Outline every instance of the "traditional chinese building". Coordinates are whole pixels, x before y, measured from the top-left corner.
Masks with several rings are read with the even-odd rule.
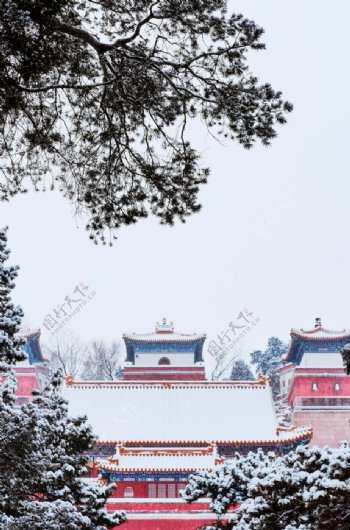
[[[350,330],[333,331],[323,327],[320,319],[317,318],[314,329],[306,331],[302,329],[292,329],[290,347],[284,359],[286,364],[280,371],[281,390],[292,412],[292,422],[296,425],[312,424],[313,431],[312,444],[322,446],[326,445],[337,447],[341,441],[350,441],[350,377],[346,375],[340,350],[350,341]]]
[[[155,334],[125,334],[126,362],[123,381],[103,382],[82,382],[67,378],[64,394],[69,403],[70,415],[86,415],[99,439],[91,458],[91,479],[117,484],[114,494],[109,500],[109,509],[125,509],[128,514],[127,530],[193,530],[213,521],[208,499],[189,506],[181,500],[179,493],[186,484],[190,474],[200,469],[211,469],[238,451],[243,453],[261,448],[282,453],[311,438],[311,429],[302,427],[286,429],[278,425],[275,414],[268,382],[263,379],[252,382],[214,382],[205,380],[203,358],[204,334],[181,334],[174,331],[173,325],[164,321],[156,326]]]
[[[157,323],[155,333],[139,335],[133,333],[123,335],[127,354],[124,372],[124,379],[136,381],[164,381],[168,380],[179,381],[194,380],[201,381],[205,380],[205,369],[203,359],[203,345],[206,338],[205,334],[183,334],[175,333],[173,323],[167,323],[164,318],[161,324]]]
[[[17,363],[14,370],[16,375],[18,385],[16,394],[18,404],[23,404],[33,398],[32,391],[41,389],[47,380],[46,361],[42,353],[40,345],[40,330],[34,330],[20,335],[25,341],[23,348],[27,356],[25,360]]]

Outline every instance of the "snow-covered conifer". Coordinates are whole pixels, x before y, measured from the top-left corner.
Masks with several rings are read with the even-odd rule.
[[[11,300],[11,291],[14,287],[14,280],[17,274],[17,267],[6,267],[4,264],[8,257],[6,230],[0,230],[0,357],[2,374],[0,384],[0,530],[105,530],[121,523],[125,518],[123,513],[107,514],[105,507],[106,500],[111,492],[111,488],[97,487],[82,476],[87,472],[86,466],[88,462],[87,451],[93,447],[95,440],[92,431],[85,418],[69,418],[66,404],[59,392],[60,376],[55,376],[43,393],[22,407],[17,406],[15,394],[16,388],[16,379],[12,365],[25,357],[21,350],[21,340],[16,337],[21,322],[22,310],[14,306]]]
[[[120,513],[112,515],[107,514],[105,507],[106,500],[111,493],[111,488],[97,487],[82,477],[87,471],[88,458],[86,452],[92,448],[95,442],[91,429],[86,423],[85,418],[69,418],[67,411],[67,404],[60,395],[58,388],[52,385],[43,394],[19,409],[9,405],[0,409],[0,459],[2,472],[0,478],[0,528],[8,530],[23,528],[54,530],[74,530],[79,529],[100,530],[116,526],[124,520],[124,515]]]
[[[197,115],[211,130],[250,149],[258,141],[267,146],[275,138],[279,124],[284,124],[292,106],[270,83],[260,82],[247,61],[250,50],[262,50],[266,47],[261,41],[264,30],[238,12],[229,14],[226,0],[9,0],[0,2],[0,185],[1,199],[10,199],[32,183],[36,191],[49,176],[53,185],[62,191],[88,219],[87,229],[92,240],[106,242],[123,225],[128,226],[151,214],[157,216],[162,224],[173,225],[177,218],[183,222],[200,208],[198,196],[201,185],[206,182],[209,171],[201,166],[201,156],[190,142],[189,123]]]
[[[252,461],[252,454],[238,458],[204,477],[203,474],[194,475],[184,493],[184,498],[189,502],[207,495],[212,497],[211,507],[214,513],[222,515],[239,500],[240,506],[233,513],[224,529],[245,530],[340,530],[350,528],[350,507],[348,502],[350,493],[350,449],[346,446],[337,449],[300,446],[286,455],[277,457],[269,456]],[[216,524],[206,529],[222,528],[220,518]]]
[[[182,493],[182,497],[189,503],[204,497],[211,497],[210,507],[214,513],[218,515],[226,513],[229,507],[233,506],[247,497],[247,491],[251,480],[263,470],[268,469],[270,464],[274,457],[273,453],[266,454],[261,450],[254,452],[249,452],[247,456],[242,457],[237,453],[235,457],[222,466],[219,466],[212,471],[201,471],[196,474],[190,476],[188,484]]]
[[[271,378],[271,386],[274,397],[279,393],[280,389],[278,370],[283,364],[281,357],[286,353],[288,347],[278,337],[269,337],[265,351],[258,350],[251,353],[251,363],[255,365],[257,372],[262,374]]]
[[[343,359],[344,364],[346,368],[347,374],[350,374],[350,344],[348,343],[342,348],[341,352]]]
[[[18,267],[5,265],[11,253],[7,247],[7,228],[0,229],[0,372],[8,371],[12,365],[26,357],[21,347],[24,341],[16,336],[19,330],[23,313],[22,309],[12,303],[11,297],[11,293],[15,285],[15,280],[18,273]]]
[[[243,359],[239,359],[234,362],[232,369],[230,377],[231,380],[242,381],[250,381],[255,380],[255,378],[250,368],[247,364]]]

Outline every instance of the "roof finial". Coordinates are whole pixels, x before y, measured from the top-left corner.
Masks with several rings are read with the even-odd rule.
[[[66,385],[69,386],[73,385],[74,383],[74,376],[71,374],[67,374],[69,375],[65,376]]]
[[[322,326],[321,319],[322,318],[318,317],[316,318],[315,319],[315,328],[321,328]]]
[[[158,321],[156,324],[156,333],[173,333],[174,331],[174,329],[173,322],[167,323],[167,319],[163,317],[161,325]]]

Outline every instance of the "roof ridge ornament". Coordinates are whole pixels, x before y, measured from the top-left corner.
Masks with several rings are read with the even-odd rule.
[[[316,329],[321,328],[322,328],[322,324],[321,319],[320,317],[316,317],[315,320],[315,327]]]
[[[39,328],[34,329],[20,330],[20,331],[17,336],[21,338],[29,338],[37,335],[38,336],[40,337],[41,333],[41,329]]]
[[[163,317],[162,322],[162,323],[157,322],[155,328],[155,332],[158,333],[174,333],[174,327],[173,322],[167,323],[167,319]]]
[[[66,385],[68,386],[72,386],[74,383],[74,376],[73,374],[69,374],[65,376]]]
[[[271,378],[261,373],[258,374],[258,379],[257,384],[266,386],[267,384],[271,379]]]

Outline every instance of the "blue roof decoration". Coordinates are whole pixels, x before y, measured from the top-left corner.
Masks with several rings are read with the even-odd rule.
[[[31,365],[43,363],[45,360],[42,354],[40,344],[40,340],[41,330],[34,330],[20,336],[25,340],[25,343],[23,349],[27,355],[29,364]]]
[[[317,317],[314,329],[308,331],[301,329],[292,329],[290,334],[291,336],[291,341],[289,349],[283,360],[298,365],[299,365],[305,352],[326,353],[339,352],[344,346],[350,342],[350,330],[346,330],[346,329],[339,331],[330,330],[322,326],[321,319]]]

